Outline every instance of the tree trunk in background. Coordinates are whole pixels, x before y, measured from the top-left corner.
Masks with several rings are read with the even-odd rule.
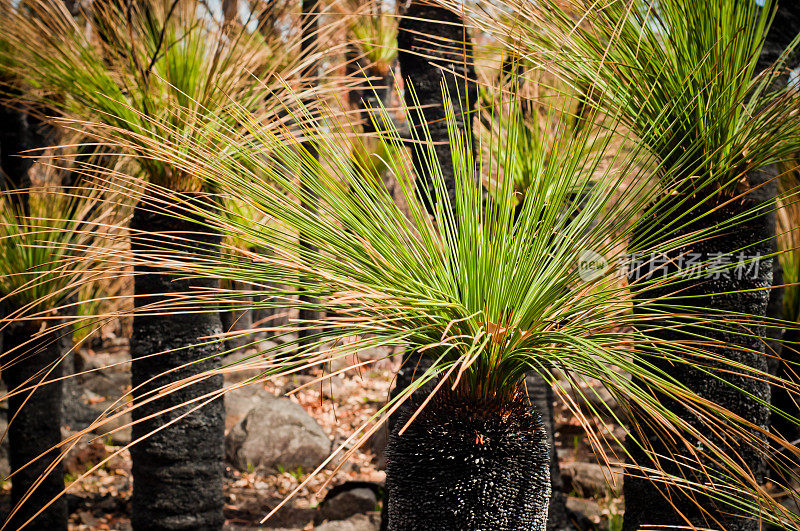
[[[221,530],[224,521],[222,484],[224,469],[224,403],[219,398],[188,414],[170,426],[164,427],[167,423],[199,405],[199,401],[162,414],[167,409],[221,389],[224,378],[219,373],[186,387],[166,393],[157,400],[133,409],[133,440],[147,436],[131,448],[133,468],[132,526],[137,530]],[[132,379],[135,403],[141,403],[145,393],[171,383],[219,368],[219,344],[198,345],[202,338],[219,334],[222,330],[218,313],[213,312],[189,314],[169,311],[164,315],[135,314],[131,339]],[[153,252],[153,246],[179,253],[217,254],[221,240],[219,234],[211,234],[199,219],[176,219],[167,211],[152,212],[153,208],[140,204],[135,208],[131,225],[133,253]],[[136,265],[134,288],[136,308],[161,301],[170,294],[217,287],[218,282],[210,279],[187,279],[152,266]],[[187,252],[186,245],[194,247]]]
[[[411,151],[420,199],[430,214],[435,211],[432,202],[435,198],[434,180],[427,170],[429,158],[422,123],[427,124],[431,141],[435,143],[435,152],[450,199],[451,210],[455,211],[455,177],[447,123],[445,117],[444,97],[441,84],[444,79],[455,116],[456,130],[461,132],[465,141],[469,140],[474,148],[471,113],[478,97],[473,60],[472,43],[461,18],[454,12],[437,6],[413,1],[400,22],[398,36],[398,59],[405,88],[404,93],[405,101],[410,110],[412,124],[423,143],[413,143]]]
[[[63,383],[59,381],[8,398],[8,418],[9,462],[12,473],[16,473],[12,479],[12,505],[16,506],[47,468],[60,454],[59,449],[48,451],[61,442]],[[70,339],[70,328],[45,333],[31,341],[45,323],[33,321],[22,321],[11,325],[0,333],[4,337],[0,344],[2,355],[2,377],[9,390],[38,384],[52,365],[60,359],[66,348],[65,341]],[[33,164],[33,159],[18,156],[23,151],[41,146],[40,137],[35,129],[36,123],[27,114],[0,105],[0,192],[20,192],[10,194],[9,199],[24,216],[29,213],[27,188],[31,186],[29,171]],[[13,517],[6,523],[7,529],[17,529],[41,508],[61,493],[65,486],[62,467],[60,463],[50,472]],[[26,529],[55,531],[67,529],[67,508],[65,498],[61,497],[40,514]],[[57,364],[44,380],[59,379],[63,370],[62,364]],[[15,93],[1,82],[0,87],[7,93]],[[46,454],[21,470],[42,453]]]
[[[320,7],[319,0],[301,0],[302,26],[301,54],[305,60],[315,53],[318,48],[319,14]],[[304,187],[304,195],[301,199],[301,204],[312,216],[316,213],[318,199],[308,187]],[[324,313],[318,309],[312,308],[301,308],[299,312],[299,320],[304,321],[319,321],[323,319]],[[320,333],[321,329],[313,327],[305,327],[298,332],[301,340],[301,347],[317,341],[313,336]],[[314,83],[318,75],[318,63],[313,61],[302,70],[302,76],[308,82]],[[310,254],[317,251],[316,246],[303,234],[299,234],[299,242],[302,250]],[[304,143],[303,147],[315,158],[320,158],[314,143]],[[299,299],[312,306],[319,303],[318,299],[309,295],[301,294]],[[315,179],[314,175],[308,175],[304,173],[300,179]]]
[[[9,459],[11,471],[15,474],[12,479],[12,507],[19,503],[61,452],[56,447],[61,441],[63,381],[56,381],[10,397],[8,401],[8,421]],[[53,326],[52,322],[23,321],[12,324],[6,331],[3,344],[5,349],[2,377],[9,390],[37,385],[43,381],[57,380],[63,374],[59,360],[66,351],[71,328],[47,332],[33,339],[46,326]],[[63,469],[59,462],[6,524],[6,529],[17,529],[52,499],[58,498],[24,529],[47,531],[67,530],[67,509],[66,498],[60,496],[65,486]]]
[[[31,186],[29,171],[33,164],[33,159],[19,155],[24,151],[36,147],[41,147],[34,144],[34,134],[27,115],[12,108],[0,105],[0,192],[19,190],[24,190]],[[21,212],[28,213],[27,193],[10,194],[9,200],[20,208]],[[0,81],[0,95],[10,92],[12,96],[16,91]]]
[[[667,254],[675,261],[667,269],[671,274],[676,271],[677,256],[700,252],[699,264],[721,253],[736,261],[740,251],[747,256],[767,256],[775,251],[775,234],[774,195],[774,188],[764,187],[748,194],[743,201],[735,201],[698,220],[701,214],[711,210],[711,205],[699,205],[676,220],[674,215],[668,216],[666,223],[643,220],[633,234],[633,241],[656,236],[663,241],[724,222],[741,213],[763,204],[762,213],[738,224],[707,240],[689,245]],[[633,531],[645,525],[661,525],[670,528],[687,525],[675,507],[696,526],[731,531],[757,531],[761,524],[728,505],[697,494],[698,503],[712,516],[705,516],[691,499],[677,490],[645,479],[626,476],[624,483],[626,510],[623,530]],[[634,289],[635,298],[663,296],[682,290],[680,296],[670,296],[669,304],[743,313],[763,318],[767,311],[769,291],[762,289],[772,285],[772,261],[768,259],[757,262],[758,266],[744,272],[739,280],[735,269],[729,270],[729,277],[692,279],[656,289],[649,289],[642,296]],[[742,392],[769,402],[770,390],[768,383],[751,377],[718,373],[728,382],[742,391],[708,376],[703,372],[649,357],[641,363],[650,363],[675,378],[702,397],[706,398],[764,429],[769,426],[769,410]],[[744,336],[742,326],[732,326],[739,334],[722,330],[707,331],[685,323],[680,329],[662,330],[649,334],[661,341],[690,340],[693,331],[729,345],[725,347],[702,347],[726,359],[763,371],[768,368],[764,354],[765,328],[757,323],[748,326],[751,336]],[[755,477],[762,481],[765,470],[764,454],[713,432],[709,437],[718,445],[732,444]],[[664,436],[633,418],[634,423],[658,456],[686,454],[685,450],[667,445],[660,438]],[[662,457],[660,461],[664,469],[671,474],[703,482],[709,481],[703,476],[690,470],[691,464],[683,467]],[[662,403],[703,432],[709,432],[702,422],[676,402],[660,396]],[[646,468],[655,468],[652,459],[629,439],[626,445],[634,463]],[[751,174],[755,185],[775,176],[774,169]],[[649,274],[646,266],[630,273],[632,281]],[[677,230],[673,228],[684,223],[689,225]],[[758,289],[744,293],[732,292]],[[703,277],[709,272],[704,268]]]
[[[800,30],[800,4],[795,0],[777,0],[778,11],[766,37],[758,63],[758,70],[761,71],[773,64],[797,35]],[[787,66],[791,68],[795,66],[799,55],[796,53]]]
[[[546,527],[549,497],[549,461],[546,433],[537,414],[532,411],[521,392],[513,401],[500,400],[496,403],[476,403],[473,398],[457,395],[443,388],[413,421],[403,435],[398,434],[425,397],[415,396],[398,417],[387,446],[387,493],[391,501],[388,511],[388,531],[441,530],[545,531]]]

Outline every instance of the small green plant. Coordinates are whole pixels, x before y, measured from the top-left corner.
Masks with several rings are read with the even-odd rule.
[[[295,470],[290,472],[290,474],[296,481],[300,482],[303,475],[302,469],[299,465]]]

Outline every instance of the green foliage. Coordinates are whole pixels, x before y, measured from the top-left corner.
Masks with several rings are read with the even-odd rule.
[[[54,187],[38,187],[0,195],[0,271],[0,297],[10,311],[9,318],[32,316],[44,317],[63,303],[75,302],[79,289],[91,297],[94,282],[108,274],[100,248],[92,253],[92,245],[110,242],[102,235],[119,222],[119,211],[98,193],[86,194]],[[27,213],[15,198],[24,197],[27,203]]]
[[[677,445],[698,440],[715,468],[715,485],[700,485],[651,470],[654,480],[677,483],[688,490],[729,498],[753,512],[780,512],[735,455],[708,439],[715,430],[734,430],[742,445],[763,445],[746,421],[701,398],[646,361],[657,358],[694,366],[722,384],[720,365],[757,379],[771,377],[709,353],[710,338],[698,337],[696,342],[655,342],[639,328],[664,326],[664,313],[631,312],[632,306],[653,307],[643,294],[633,301],[614,258],[626,249],[631,230],[644,206],[665,201],[662,191],[648,185],[649,172],[657,173],[665,187],[686,195],[711,182],[715,192],[730,193],[743,172],[779,160],[794,149],[800,130],[793,114],[798,98],[787,90],[773,88],[769,75],[751,81],[768,16],[752,7],[728,9],[725,2],[662,1],[658,10],[644,0],[627,0],[584,9],[588,25],[576,25],[564,11],[552,10],[544,22],[522,5],[517,12],[538,22],[521,25],[507,17],[491,20],[491,30],[522,49],[546,54],[569,84],[594,87],[585,126],[576,127],[570,112],[552,111],[543,129],[519,112],[502,113],[474,152],[455,128],[454,109],[447,109],[456,186],[453,206],[424,123],[409,129],[426,148],[425,166],[434,185],[435,215],[428,215],[415,191],[412,164],[397,131],[387,122],[381,150],[364,147],[366,153],[380,153],[381,164],[397,181],[409,213],[400,210],[368,157],[351,156],[350,124],[342,124],[341,114],[281,85],[258,94],[273,118],[253,112],[251,88],[222,99],[200,66],[210,57],[192,29],[157,32],[171,16],[156,9],[131,29],[146,37],[116,51],[100,43],[89,44],[77,30],[64,33],[73,41],[59,41],[40,56],[15,36],[22,51],[17,74],[42,65],[44,74],[27,74],[27,81],[41,90],[69,94],[63,108],[91,112],[93,134],[137,157],[155,185],[180,190],[172,176],[187,176],[210,192],[207,202],[184,202],[182,194],[163,191],[236,243],[219,255],[170,262],[181,273],[263,286],[264,306],[324,311],[326,320],[291,324],[320,330],[305,346],[294,340],[260,353],[266,360],[264,377],[294,372],[381,345],[420,351],[431,359],[432,367],[381,410],[382,420],[416,389],[430,381],[480,401],[499,403],[515,395],[522,375],[534,370],[558,387],[555,369],[573,381],[570,406],[577,417],[586,419],[577,402],[590,403],[580,382],[591,377],[600,381],[624,409],[647,412],[647,422],[675,436]],[[704,415],[709,431],[702,433],[654,397],[650,389]],[[587,250],[609,259],[609,266],[587,276],[578,263]],[[731,223],[660,245],[660,253],[730,227]],[[211,310],[233,294],[222,289],[203,293]],[[695,330],[712,329],[707,310],[702,317],[684,317]],[[748,315],[721,313],[712,317],[726,323],[748,322]],[[588,440],[600,449],[600,431],[586,422]],[[162,32],[174,45],[176,60],[157,42]],[[38,17],[47,29],[58,27],[56,14]],[[74,74],[85,62],[104,74]],[[567,94],[562,110],[587,102]],[[485,176],[493,182],[491,195],[477,185]],[[631,148],[614,150],[610,137],[620,138]],[[126,61],[135,68],[105,69],[105,65]],[[241,62],[231,50],[222,64]],[[796,515],[783,515],[785,524],[798,524]],[[589,0],[573,0],[573,6],[587,8]],[[176,75],[180,90],[166,81]]]
[[[353,42],[366,59],[370,61],[375,66],[377,70],[384,73],[388,72],[397,54],[396,36],[398,23],[396,17],[385,13],[364,12],[362,5],[350,20],[349,29]]]
[[[499,168],[510,162],[508,169],[503,170],[504,177],[513,181],[518,206],[524,202],[524,197],[528,192],[538,193],[537,186],[540,171],[550,163],[559,164],[559,160],[549,161],[563,156],[565,164],[572,155],[568,151],[570,139],[579,134],[583,123],[580,118],[584,98],[571,95],[568,86],[556,86],[557,80],[551,79],[544,70],[530,67],[516,60],[505,59],[498,83],[481,86],[482,142],[491,152],[493,166]],[[587,158],[593,149],[606,147],[607,139],[602,130],[596,127],[583,146]],[[513,161],[503,160],[508,155],[513,156]],[[574,196],[580,191],[576,189],[571,192]]]
[[[757,65],[764,38],[772,17],[774,2],[768,1],[763,9],[753,1],[641,0],[594,2],[590,0],[547,0],[530,9],[513,0],[496,9],[471,9],[472,20],[482,29],[513,46],[520,56],[532,56],[553,68],[564,81],[579,90],[591,86],[591,94],[602,94],[602,100],[593,99],[595,105],[620,116],[642,143],[663,162],[659,172],[665,189],[676,193],[731,196],[746,183],[745,173],[785,159],[800,148],[800,122],[796,119],[800,106],[800,94],[792,88],[774,83],[783,70],[782,63],[758,76]]]
[[[297,64],[284,65],[285,56],[272,50],[262,37],[255,37],[244,31],[229,35],[210,18],[199,12],[203,7],[196,2],[151,0],[126,4],[115,2],[98,3],[83,27],[79,26],[59,0],[32,0],[1,13],[3,28],[0,60],[5,72],[16,78],[29,98],[53,109],[64,116],[81,121],[105,123],[127,132],[126,152],[132,155],[145,175],[154,183],[179,190],[196,190],[198,184],[160,161],[137,156],[136,147],[168,130],[171,137],[158,139],[174,147],[201,124],[212,124],[228,129],[236,126],[227,110],[234,102],[252,111],[271,112],[263,79],[275,84],[281,83],[273,77],[278,66],[282,75],[290,77]]]

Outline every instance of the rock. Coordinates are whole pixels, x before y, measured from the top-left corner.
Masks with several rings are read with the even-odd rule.
[[[618,468],[608,468],[595,463],[577,462],[561,463],[561,475],[564,485],[564,492],[575,492],[585,497],[589,497],[597,495],[602,496],[610,493],[618,495],[621,493],[623,481],[623,471]]]
[[[311,471],[324,461],[331,453],[331,442],[325,433],[311,416],[299,405],[287,399],[274,397],[249,411],[246,416],[231,429],[225,440],[226,459],[239,470],[255,470],[271,472],[279,469]]]
[[[253,384],[227,391],[224,395],[224,399],[226,414],[225,428],[227,433],[249,413],[253,409],[265,403],[270,400],[274,400],[276,397],[265,389],[258,383]]]
[[[377,498],[372,489],[363,487],[346,490],[328,499],[320,506],[320,510],[317,521],[320,522],[326,520],[344,520],[354,515],[374,511],[377,503]]]
[[[596,525],[600,524],[602,517],[602,509],[599,504],[592,500],[572,497],[568,497],[566,501],[566,505],[569,511],[583,515],[591,522]]]
[[[380,528],[380,517],[378,513],[374,513],[367,515],[359,514],[345,520],[333,521],[327,522],[315,527],[315,531],[378,531]]]
[[[98,519],[90,512],[85,510],[80,510],[77,514],[78,519],[80,523],[86,526],[93,527],[98,523]]]

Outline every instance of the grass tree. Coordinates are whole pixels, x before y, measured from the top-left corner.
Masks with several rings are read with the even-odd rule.
[[[1,61],[20,81],[26,96],[52,108],[65,118],[116,126],[138,142],[152,138],[161,127],[173,136],[161,140],[177,144],[203,123],[214,123],[233,132],[238,125],[224,110],[234,102],[254,112],[269,113],[276,108],[265,81],[279,84],[300,76],[311,54],[299,62],[271,49],[269,40],[242,31],[232,33],[206,11],[205,4],[193,1],[97,2],[85,17],[86,27],[79,27],[60,1],[40,0],[20,3],[3,14],[3,40],[9,43]],[[192,313],[192,297],[198,290],[218,288],[217,280],[179,278],[167,265],[188,254],[198,259],[218,256],[221,236],[201,219],[177,215],[181,203],[203,203],[203,183],[167,163],[145,157],[135,148],[123,153],[145,184],[130,194],[137,202],[130,226],[134,273],[134,318],[131,342],[133,393],[133,525],[138,529],[218,529],[223,525],[222,498],[224,410],[222,400],[191,401],[220,392],[223,377],[212,372],[219,367],[219,344],[198,339],[223,332],[217,312]],[[179,199],[158,193],[161,188],[182,193]],[[190,379],[190,384],[160,393],[182,379]],[[90,125],[80,125],[91,134]]]
[[[751,432],[765,439],[769,416],[769,384],[718,365],[723,360],[759,372],[767,368],[764,352],[766,311],[772,278],[771,256],[775,251],[774,195],[768,192],[776,176],[773,164],[788,157],[798,149],[798,94],[774,83],[783,64],[755,76],[774,4],[768,1],[763,9],[754,2],[723,2],[630,0],[603,6],[580,0],[521,9],[512,17],[494,17],[475,11],[477,24],[519,45],[522,55],[534,50],[570,83],[590,86],[603,97],[603,105],[618,112],[642,145],[662,162],[654,175],[665,199],[649,207],[632,235],[632,250],[639,258],[631,264],[630,279],[636,298],[657,298],[648,310],[666,312],[663,322],[674,326],[648,332],[648,336],[661,341],[694,341],[699,328],[726,345],[706,348],[715,361],[701,371],[691,367],[675,368],[663,360],[642,359],[639,364],[666,369],[692,390],[751,423]],[[759,523],[753,514],[717,496],[697,496],[681,488],[669,488],[647,477],[647,470],[659,469],[700,482],[713,482],[719,477],[698,443],[677,449],[666,432],[636,422],[627,449],[641,468],[625,479],[626,530],[648,525],[719,527],[727,529],[758,529]],[[727,433],[717,435],[717,444],[736,444],[736,461],[760,482],[766,469],[762,454],[751,447],[738,445]],[[645,257],[639,249],[656,247],[733,221],[728,232]],[[663,398],[664,403],[698,427],[705,424],[701,415]],[[752,317],[749,322],[731,326],[719,318],[720,312],[740,311]],[[660,277],[683,277],[683,283],[664,287]],[[695,323],[703,315],[712,329]]]
[[[252,243],[248,248],[265,250],[201,259],[181,270],[187,275],[255,283],[264,278],[280,280],[269,295],[290,295],[300,286],[328,310],[327,347],[282,345],[262,351],[264,376],[296,372],[376,346],[398,346],[424,355],[430,365],[336,451],[362,444],[391,414],[399,414],[387,451],[387,487],[391,496],[388,529],[545,529],[550,495],[548,442],[539,419],[522,391],[521,380],[535,370],[562,395],[600,452],[613,431],[594,426],[581,411],[584,378],[597,378],[625,410],[637,412],[640,425],[670,432],[678,445],[702,445],[704,459],[714,464],[713,484],[660,469],[647,470],[654,483],[677,483],[682,490],[719,498],[743,510],[792,527],[797,517],[784,513],[758,484],[758,472],[744,468],[716,434],[725,432],[744,447],[765,450],[750,421],[697,393],[673,374],[676,368],[726,367],[759,382],[767,374],[714,352],[751,335],[746,330],[719,338],[718,327],[704,318],[657,305],[661,294],[638,290],[633,298],[614,268],[584,257],[586,250],[611,257],[640,230],[636,215],[649,204],[670,206],[673,200],[643,178],[654,170],[669,178],[675,169],[634,144],[626,150],[597,149],[593,126],[556,143],[559,155],[539,159],[533,193],[527,193],[518,211],[512,177],[518,147],[513,135],[499,161],[476,160],[443,83],[449,154],[443,161],[425,122],[414,122],[422,148],[412,157],[399,148],[405,141],[392,129],[384,141],[394,145],[386,162],[409,204],[409,213],[402,212],[383,183],[353,170],[348,138],[351,127],[340,112],[310,113],[299,96],[284,102],[298,129],[271,128],[244,109],[230,108],[229,113],[248,127],[245,138],[213,124],[199,124],[176,145],[153,136],[145,143],[131,141],[122,130],[107,129],[106,140],[139,150],[199,179],[217,193],[205,202],[184,203],[185,215],[201,219],[212,228]],[[736,226],[736,218],[668,243],[658,242],[654,248],[667,253]],[[273,219],[273,224],[258,226],[221,210],[228,201],[241,202]],[[692,322],[702,342],[660,337],[674,326],[665,316]],[[429,201],[421,200],[413,175],[421,161],[428,170]],[[752,321],[737,309],[718,312],[719,319],[733,327]],[[707,423],[701,427],[676,413],[674,403],[698,413]],[[310,216],[302,201],[309,188],[320,199],[318,212]],[[553,367],[571,379],[574,396],[557,383]],[[710,375],[732,395],[743,392],[736,383]],[[477,177],[491,175],[493,193],[486,195]],[[297,243],[298,232],[310,236],[313,247]],[[285,301],[299,309],[308,303],[299,299]],[[603,125],[614,130],[616,121],[606,116]],[[643,468],[649,467],[653,456],[645,452]],[[664,283],[681,286],[679,277]],[[430,393],[414,393],[427,385]]]
[[[0,297],[5,311],[0,322],[0,332],[4,336],[2,355],[2,375],[7,388],[9,459],[12,488],[12,510],[4,525],[9,529],[67,529],[67,502],[60,497],[64,488],[64,477],[61,468],[63,385],[64,360],[72,346],[72,310],[79,290],[90,293],[92,284],[106,275],[98,255],[92,251],[105,227],[119,223],[119,208],[107,202],[96,191],[89,194],[56,186],[40,186],[3,192],[0,196],[0,248],[3,258],[0,268]]]

